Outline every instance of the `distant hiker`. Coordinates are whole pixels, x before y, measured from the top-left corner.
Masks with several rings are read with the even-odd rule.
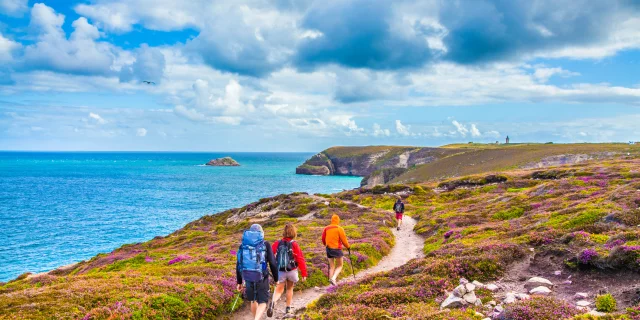
[[[398,198],[393,207],[395,212],[397,223],[397,230],[400,230],[403,218],[403,214],[405,209],[404,203],[402,202],[401,198]]]
[[[237,291],[243,290],[243,279],[244,283],[246,300],[251,302],[251,311],[255,320],[261,319],[262,315],[266,309],[270,294],[269,277],[269,268],[275,281],[278,282],[278,273],[277,264],[270,244],[264,240],[264,233],[262,227],[258,224],[253,224],[250,228],[244,232],[241,245],[237,253],[236,273],[237,277]]]
[[[295,312],[291,306],[294,286],[299,281],[298,274],[299,269],[302,276],[301,281],[305,281],[308,275],[304,257],[299,245],[295,240],[297,233],[294,224],[286,224],[283,233],[283,238],[279,241],[274,242],[272,246],[272,251],[276,253],[276,259],[279,270],[278,275],[278,281],[273,298],[267,310],[267,316],[270,317],[273,315],[273,310],[274,306],[286,289],[286,308],[285,313],[290,316]]]
[[[343,255],[342,248],[343,244],[347,248],[351,248],[347,240],[345,232],[343,228],[339,226],[340,219],[339,216],[334,214],[331,219],[331,224],[324,229],[322,236],[322,242],[326,247],[326,251],[330,266],[329,275],[330,281],[332,285],[336,285],[336,280],[342,269],[343,265]]]

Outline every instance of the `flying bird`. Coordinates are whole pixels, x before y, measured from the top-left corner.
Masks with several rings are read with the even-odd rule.
[[[155,82],[151,81],[145,81],[147,80],[141,82],[143,82],[143,83],[151,85],[155,85]]]

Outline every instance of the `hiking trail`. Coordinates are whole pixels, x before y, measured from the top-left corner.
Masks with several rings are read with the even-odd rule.
[[[392,230],[395,237],[395,244],[388,255],[382,258],[377,265],[356,274],[357,281],[358,280],[372,274],[391,270],[405,264],[414,258],[418,258],[423,256],[422,250],[424,243],[424,239],[412,230],[418,221],[406,215],[405,214],[403,224],[399,232],[394,227]],[[311,288],[300,291],[294,291],[292,306],[297,311],[305,308],[308,304],[322,296],[330,286]],[[262,319],[285,319],[284,312],[286,305],[286,298],[284,293],[274,308],[274,314],[272,318],[267,317],[265,312]],[[234,313],[231,319],[242,320],[254,320],[251,315],[249,303],[245,303],[239,310]],[[349,281],[353,281],[353,277],[351,274],[351,268],[348,261],[344,261],[344,265],[342,273],[345,277],[338,282],[338,284]]]

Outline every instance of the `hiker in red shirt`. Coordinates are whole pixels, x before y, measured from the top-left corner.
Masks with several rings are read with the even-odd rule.
[[[286,308],[285,313],[290,316],[295,312],[291,306],[294,286],[299,280],[298,275],[298,268],[302,277],[300,280],[305,281],[308,275],[304,257],[299,245],[295,240],[297,234],[295,226],[291,224],[286,224],[284,228],[283,239],[273,243],[272,248],[275,253],[279,270],[277,286],[275,290],[273,298],[267,310],[267,316],[270,317],[273,315],[273,308],[285,290],[286,288]]]

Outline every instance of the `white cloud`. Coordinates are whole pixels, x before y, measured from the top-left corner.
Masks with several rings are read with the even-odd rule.
[[[382,129],[380,125],[376,123],[374,123],[373,126],[373,130],[372,135],[376,137],[386,136],[390,136],[390,134],[391,134],[389,129]]]
[[[98,114],[91,112],[89,113],[89,117],[95,121],[96,123],[101,124],[105,124],[107,121],[104,119]]]
[[[141,137],[145,137],[147,134],[147,129],[143,128],[138,128],[136,131],[136,136]]]
[[[20,16],[28,10],[28,0],[0,0],[0,14],[4,14],[10,16]]]
[[[471,132],[472,137],[479,137],[483,135],[481,133],[475,124],[471,124],[470,132]]]
[[[166,62],[165,57],[160,49],[156,48],[152,48],[145,44],[143,44],[139,49],[135,50],[135,61],[131,64],[122,67],[120,73],[120,80],[126,82],[133,80],[135,80],[139,82],[144,81],[154,82],[156,84],[160,83],[164,74]]]
[[[5,38],[0,32],[0,62],[4,62],[5,63],[9,62],[13,60],[13,53],[17,50],[23,46],[19,43],[11,40],[12,39]]]
[[[37,40],[35,44],[26,46],[22,63],[22,68],[32,70],[50,70],[58,72],[77,74],[97,74],[104,75],[109,74],[116,55],[117,48],[109,43],[96,41],[101,35],[98,29],[89,23],[86,18],[80,17],[71,24],[74,29],[68,40],[62,28],[65,19],[64,15],[56,13],[52,8],[40,3],[36,3],[31,10],[30,28],[37,33]]]
[[[455,120],[453,120],[452,123],[456,128],[457,132],[463,137],[467,137],[466,136],[469,132],[465,125],[462,124]]]
[[[406,126],[401,123],[401,120],[396,120],[395,122],[396,130],[400,135],[407,136],[411,135],[410,130],[411,126],[407,125]]]

